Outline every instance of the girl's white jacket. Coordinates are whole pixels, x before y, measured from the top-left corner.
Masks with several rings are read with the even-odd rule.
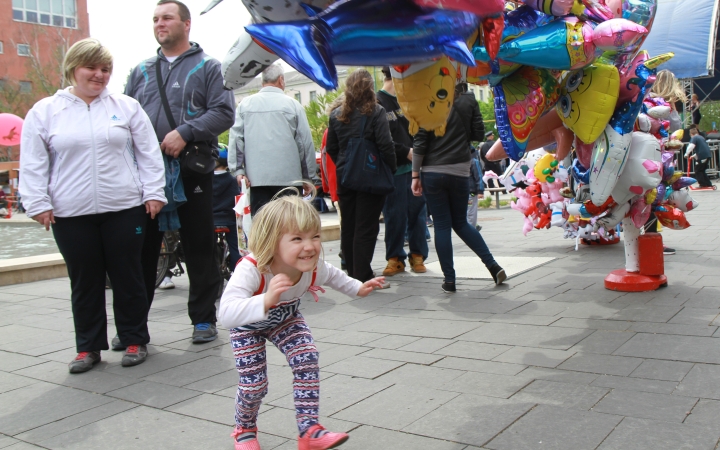
[[[112,94],[106,89],[88,105],[83,100],[69,92],[69,88],[36,103],[27,115],[22,129],[20,167],[20,190],[23,204],[29,218],[51,209],[56,217],[68,217],[126,210],[141,205],[150,199],[167,203],[164,193],[165,179],[165,168],[158,142],[149,118],[137,101],[122,94]]]

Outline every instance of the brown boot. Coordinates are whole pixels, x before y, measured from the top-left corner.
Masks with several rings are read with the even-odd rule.
[[[413,272],[418,273],[425,273],[427,269],[424,264],[424,260],[422,255],[412,253],[409,258],[409,263]]]
[[[392,257],[388,260],[386,268],[383,271],[383,276],[391,276],[405,271],[405,264],[400,261],[398,257]]]

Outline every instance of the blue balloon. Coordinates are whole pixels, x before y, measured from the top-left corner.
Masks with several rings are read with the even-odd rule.
[[[293,67],[326,89],[337,89],[337,73],[335,65],[369,66],[402,65],[431,59],[446,55],[466,65],[475,66],[475,61],[465,41],[479,28],[478,17],[468,12],[436,9],[422,9],[411,0],[340,0],[321,12],[305,9],[311,16],[308,20],[278,23],[254,24],[246,27],[247,32],[257,41],[268,48]]]

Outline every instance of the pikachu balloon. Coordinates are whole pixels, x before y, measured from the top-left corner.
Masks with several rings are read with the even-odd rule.
[[[391,68],[391,72],[398,102],[405,116],[409,121],[409,131],[412,136],[421,128],[430,131],[434,131],[436,136],[444,135],[447,121],[454,99],[454,92],[456,81],[457,67],[446,56],[436,60],[401,66],[395,66]]]

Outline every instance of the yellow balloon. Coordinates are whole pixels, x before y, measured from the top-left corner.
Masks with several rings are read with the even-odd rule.
[[[392,67],[391,71],[398,102],[405,116],[410,122],[409,131],[412,136],[421,128],[430,131],[434,131],[436,136],[444,135],[447,121],[454,98],[454,90],[456,82],[457,70],[453,63],[444,56],[436,61],[424,62],[403,66]]]
[[[658,191],[657,193],[657,188],[655,188],[647,192],[645,199],[645,203],[648,205],[652,205],[655,200],[657,197]]]
[[[540,158],[537,162],[534,167],[534,174],[536,179],[541,182],[549,182],[551,183],[555,181],[553,175],[557,168],[558,164],[555,158],[555,155],[548,153]],[[553,162],[555,163],[553,166]]]
[[[561,81],[561,93],[556,108],[565,126],[571,130],[585,143],[592,143],[601,135],[613,114],[619,95],[620,79],[618,70],[614,66],[605,64],[595,64],[584,68],[572,71],[565,72]]]

